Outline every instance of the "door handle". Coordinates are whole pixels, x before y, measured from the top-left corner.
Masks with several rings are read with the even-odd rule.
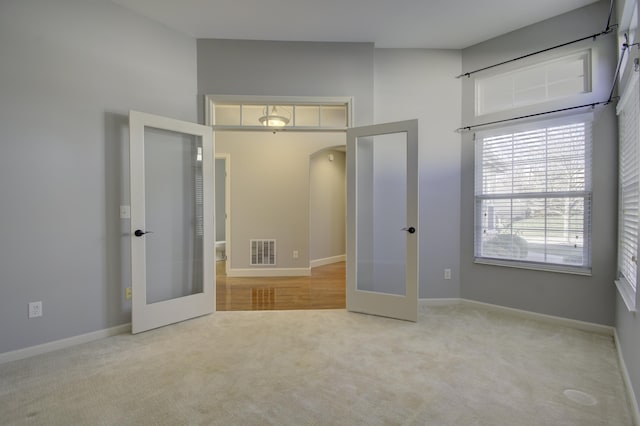
[[[406,231],[411,234],[412,234],[416,232],[416,229],[412,226],[408,227],[407,227],[400,229]]]
[[[152,231],[143,231],[139,229],[134,231],[134,235],[137,237],[140,237],[146,234],[153,233]]]

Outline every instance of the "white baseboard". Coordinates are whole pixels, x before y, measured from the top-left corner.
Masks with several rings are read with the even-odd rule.
[[[312,260],[310,262],[310,267],[313,268],[315,267],[322,266],[334,263],[346,261],[346,256],[344,253],[343,255],[339,255],[320,259]]]
[[[117,326],[67,338],[46,343],[12,351],[0,354],[0,364],[12,361],[23,359],[57,350],[66,348],[108,337],[124,333],[130,333],[132,324],[128,323]]]
[[[227,276],[232,277],[273,277],[296,276],[310,276],[311,272],[310,268],[253,268],[249,269],[231,268],[227,272]]]
[[[633,389],[632,383],[623,357],[618,335],[616,330],[614,330],[614,339],[618,357],[621,372],[627,393],[633,421],[635,426],[640,426],[640,412],[637,401],[635,393]]]
[[[615,330],[614,327],[583,321],[532,312],[514,308],[507,307],[481,302],[466,299],[462,299],[462,303],[471,306],[481,306],[493,310],[504,312],[508,312],[523,318],[536,320],[548,323],[571,327],[577,329],[606,335],[613,336]]]
[[[481,307],[491,310],[509,313],[522,318],[531,319],[548,323],[575,328],[576,329],[612,336],[614,335],[615,328],[614,327],[588,322],[549,315],[532,312],[524,310],[497,305],[461,298],[433,299],[426,299],[420,299],[420,303],[424,306],[437,306],[461,304],[472,306]]]

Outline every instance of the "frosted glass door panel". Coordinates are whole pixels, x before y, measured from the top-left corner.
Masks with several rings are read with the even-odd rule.
[[[417,321],[418,267],[418,152],[417,119],[348,129],[347,136],[347,310],[413,321]]]
[[[406,192],[407,138],[406,132],[357,138],[357,144],[359,163],[357,184],[358,202],[358,275],[357,290],[370,291],[404,296],[406,292],[406,232],[401,230],[407,225],[406,202]]]
[[[151,128],[145,128],[144,160],[145,164],[145,216],[146,230],[152,232],[146,235],[147,303],[151,304],[202,292],[203,248],[202,215],[203,201],[202,168],[202,143],[200,137]],[[182,203],[174,202],[181,199]]]

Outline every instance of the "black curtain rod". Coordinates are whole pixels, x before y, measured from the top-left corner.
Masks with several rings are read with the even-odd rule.
[[[616,69],[610,92],[609,98],[609,102],[611,102],[618,80],[619,74],[621,70],[621,66],[625,56],[630,47],[634,46],[638,46],[638,42],[631,45],[628,44],[628,34],[624,34],[625,41],[622,45],[621,51],[618,63]]]
[[[481,127],[512,121],[535,117],[549,114],[573,110],[583,108],[589,107],[594,108],[599,105],[605,105],[609,104],[613,100],[609,99],[611,100],[597,102],[575,106],[559,109],[526,115],[484,123],[475,125],[467,126],[456,129],[456,132],[460,133],[465,131],[469,131],[475,128]]]
[[[562,47],[590,39],[596,40],[597,37],[611,33],[618,25],[611,25],[611,21],[614,5],[614,0],[611,0],[607,21],[605,28],[602,32],[568,42],[564,43],[528,54],[493,65],[489,66],[459,75],[455,78],[460,78],[464,76],[469,77],[473,74],[479,72],[516,61]]]
[[[536,55],[543,53],[566,46],[590,39],[596,40],[597,37],[609,34],[609,33],[613,32],[617,25],[613,25],[615,26],[610,26],[602,32],[594,34],[571,41],[567,42],[534,52],[511,59],[492,65],[458,75],[456,78],[469,77],[473,74],[493,68],[513,62],[517,61]]]
[[[608,17],[606,26],[604,31],[608,31],[610,29],[610,25],[614,7],[614,0],[611,0],[610,5]]]

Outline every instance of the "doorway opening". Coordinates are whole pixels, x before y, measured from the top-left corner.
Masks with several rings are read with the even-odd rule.
[[[206,121],[214,125],[217,160],[222,154],[234,159],[232,173],[227,160],[225,229],[223,241],[221,226],[217,223],[218,266],[218,309],[225,310],[224,304],[235,310],[240,304],[246,309],[268,309],[265,303],[231,303],[228,298],[234,287],[243,287],[252,300],[277,300],[283,290],[266,291],[263,285],[275,277],[291,291],[296,286],[307,287],[312,279],[318,288],[316,274],[338,274],[341,282],[340,300],[325,307],[344,307],[345,270],[346,174],[346,130],[349,126],[351,100],[347,98],[250,98],[206,96]],[[269,247],[272,265],[252,261],[266,253],[255,252],[256,241],[270,243],[259,247]],[[261,283],[260,291],[256,293],[246,291],[252,283]],[[273,125],[275,110],[283,117],[279,126]],[[307,289],[304,296],[289,296],[295,299],[308,299],[311,292]],[[289,306],[281,309],[300,309],[304,306]],[[219,204],[217,218],[224,217]],[[218,173],[218,188],[223,174]],[[311,303],[311,307],[318,308],[317,304]],[[224,243],[224,256],[221,248]]]
[[[218,309],[267,309],[261,304],[230,301],[235,289],[241,293],[237,296],[254,300],[266,297],[262,294],[253,294],[246,290],[251,285],[262,288],[267,283],[274,284],[273,277],[281,277],[280,282],[287,287],[286,292],[278,291],[274,297],[282,299],[285,293],[288,298],[299,300],[276,309],[289,309],[318,308],[317,303],[299,304],[300,300],[319,295],[316,276],[324,271],[313,268],[345,261],[345,158],[344,133],[304,132],[256,132],[217,130],[215,133],[217,156],[224,152],[227,158],[233,158],[233,167],[227,161],[226,192],[224,197],[228,202],[226,207],[225,256],[217,256],[218,286]],[[256,240],[273,242],[275,264],[262,264],[253,261],[253,251],[251,242]],[[342,290],[339,302],[322,303],[326,308],[344,307],[344,287],[345,277],[343,264],[341,273]],[[217,245],[221,245],[220,223],[217,223]],[[217,187],[222,183],[222,173],[218,173]],[[293,295],[296,285],[303,294]],[[325,268],[329,274],[335,274],[335,268]],[[316,290],[310,291],[310,280],[315,280],[313,285]],[[224,217],[217,204],[218,218]],[[334,288],[336,278],[331,276]]]

